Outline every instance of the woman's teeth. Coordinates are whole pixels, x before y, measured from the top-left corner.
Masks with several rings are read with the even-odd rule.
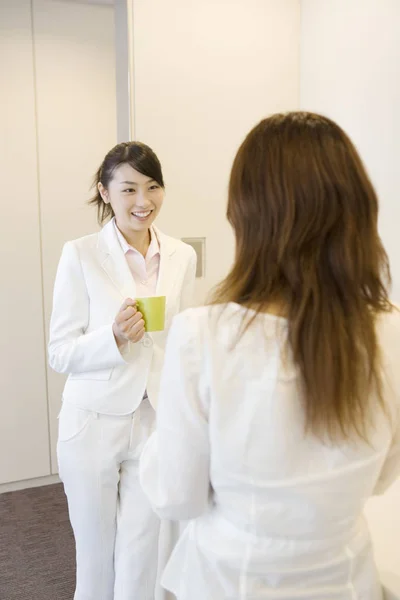
[[[146,218],[150,215],[152,211],[150,210],[148,211],[139,211],[131,213],[136,217],[141,218]]]

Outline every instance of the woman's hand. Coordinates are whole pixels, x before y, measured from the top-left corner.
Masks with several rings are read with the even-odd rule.
[[[136,301],[129,298],[124,301],[124,302],[115,318],[113,326],[113,332],[119,349],[128,342],[137,343],[142,339],[145,333],[145,325],[142,314],[136,309]]]

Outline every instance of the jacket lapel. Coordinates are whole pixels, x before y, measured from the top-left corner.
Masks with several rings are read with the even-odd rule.
[[[127,298],[135,299],[136,293],[136,285],[128,265],[126,258],[122,249],[115,230],[114,219],[103,227],[99,234],[98,246],[102,255],[101,264],[102,267],[115,286],[119,291],[123,300]]]

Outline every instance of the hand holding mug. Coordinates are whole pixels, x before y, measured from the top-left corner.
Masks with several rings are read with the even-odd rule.
[[[142,339],[145,333],[145,323],[142,314],[137,310],[136,301],[129,298],[124,301],[115,319],[113,326],[113,331],[117,344],[119,348],[128,342],[137,343]]]

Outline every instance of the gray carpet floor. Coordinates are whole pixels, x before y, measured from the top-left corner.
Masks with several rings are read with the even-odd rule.
[[[58,484],[8,493],[0,495],[0,600],[72,600],[75,586],[75,556],[73,536],[68,517],[67,506],[62,485]]]

